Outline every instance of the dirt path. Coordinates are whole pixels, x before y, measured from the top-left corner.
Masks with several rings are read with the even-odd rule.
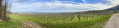
[[[113,15],[109,20],[105,26],[104,28],[119,28],[119,14],[115,14],[117,15]]]
[[[31,21],[26,21],[22,20],[20,21],[24,24],[20,27],[18,28],[41,28],[39,25]]]
[[[20,20],[23,24],[17,28],[40,28],[42,27],[37,24],[31,21],[21,20],[19,18],[15,18],[15,19]]]

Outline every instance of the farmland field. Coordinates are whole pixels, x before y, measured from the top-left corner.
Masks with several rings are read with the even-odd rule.
[[[20,21],[13,18],[12,17],[11,21],[7,22],[0,22],[0,28],[16,28],[20,26],[21,26],[22,23]]]
[[[28,20],[28,21],[32,21],[40,25],[40,26],[42,26],[43,28],[103,28],[108,19],[112,16],[112,14],[108,14],[108,15],[102,15],[102,14],[101,15],[91,14],[91,15],[77,15],[77,14],[74,14],[74,15],[19,15],[19,14],[12,14],[9,16],[13,18],[16,18],[21,20]],[[79,16],[78,18],[77,16]],[[74,17],[73,19],[72,17]],[[80,18],[79,18],[80,17]]]

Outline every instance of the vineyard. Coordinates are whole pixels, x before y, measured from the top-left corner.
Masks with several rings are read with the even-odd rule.
[[[11,14],[10,17],[15,18],[17,18],[21,20],[25,20],[32,21],[38,24],[44,28],[103,28],[108,19],[113,15],[111,14],[82,14],[84,15],[78,14],[74,14],[60,15],[23,15],[15,14]]]

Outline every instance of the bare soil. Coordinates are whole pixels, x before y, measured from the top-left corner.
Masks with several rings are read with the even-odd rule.
[[[31,21],[26,21],[22,20],[20,21],[24,24],[18,28],[41,28],[39,25]]]

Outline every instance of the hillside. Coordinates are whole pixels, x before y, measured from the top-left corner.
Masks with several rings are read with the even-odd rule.
[[[89,13],[98,14],[96,13],[100,14],[98,13],[104,14],[115,13],[119,13],[119,5],[116,6],[111,8],[110,8],[102,10],[93,11],[89,11],[81,12],[77,12],[77,14],[83,14],[81,13],[86,14],[91,14]]]

